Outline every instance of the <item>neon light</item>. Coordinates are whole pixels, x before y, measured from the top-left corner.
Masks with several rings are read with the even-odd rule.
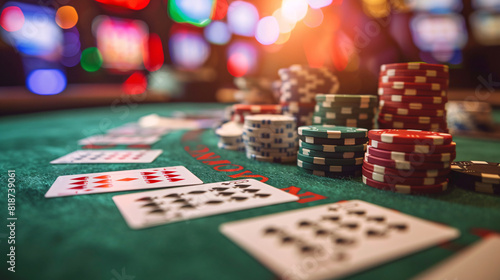
[[[80,62],[83,69],[88,72],[94,72],[100,69],[103,63],[103,59],[99,49],[98,49],[94,47],[90,47],[82,51]]]
[[[35,70],[29,74],[26,80],[26,84],[29,90],[35,94],[44,95],[52,95],[57,94],[61,92],[66,88],[67,82],[65,74],[61,71],[57,69],[39,69]]]
[[[57,25],[64,29],[68,29],[74,27],[78,21],[78,15],[74,7],[70,6],[62,6],[57,10],[56,14],[56,18],[55,18]]]

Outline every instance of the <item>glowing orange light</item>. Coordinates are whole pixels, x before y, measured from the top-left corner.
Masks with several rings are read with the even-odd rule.
[[[147,87],[147,79],[143,73],[139,72],[135,72],[123,83],[122,88],[125,93],[131,95],[141,94],[145,92]]]
[[[288,33],[294,29],[296,22],[292,20],[292,21],[288,19],[283,16],[281,8],[279,8],[272,14],[273,18],[274,16],[278,22],[279,26],[280,33]]]
[[[296,22],[304,18],[307,12],[308,8],[308,4],[306,0],[283,0],[282,7],[281,9],[283,17],[284,17],[289,20],[292,21]]]
[[[280,45],[284,44],[289,40],[291,33],[289,32],[287,33],[280,33],[280,35],[277,40],[274,44],[276,45]]]
[[[57,25],[64,29],[69,29],[75,26],[78,20],[78,15],[74,7],[70,6],[62,6],[57,10],[56,14],[56,18],[55,18]]]
[[[322,9],[309,9],[303,21],[305,25],[311,28],[318,27],[323,21],[324,16],[322,11],[320,10]]]
[[[2,26],[6,31],[10,32],[14,32],[19,30],[23,27],[25,20],[24,15],[22,11],[19,7],[15,6],[10,6],[3,9],[3,10],[0,16],[0,26]]]
[[[148,71],[153,72],[161,68],[164,62],[164,55],[162,43],[160,38],[157,34],[151,33],[148,39],[147,53],[144,59],[144,63],[145,67]]]
[[[227,64],[227,68],[230,74],[235,77],[241,77],[248,73],[250,63],[248,61],[246,56],[240,53],[233,53],[229,58]]]

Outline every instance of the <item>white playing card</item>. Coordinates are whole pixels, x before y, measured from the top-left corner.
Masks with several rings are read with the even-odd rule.
[[[411,253],[459,236],[459,230],[423,220],[359,200],[329,204],[223,224],[220,231],[242,247],[277,274],[279,279],[320,279],[341,277]]]
[[[149,163],[155,160],[163,151],[161,150],[77,150],[57,159],[50,162],[52,164],[61,164],[70,163],[74,164],[81,163]]]
[[[161,188],[202,184],[203,182],[183,166],[175,166],[173,167],[165,167],[144,169],[120,171],[109,172],[59,176],[45,195],[45,198],[54,197],[111,192],[143,189]]]
[[[499,264],[500,256],[500,236],[496,235],[490,235],[468,248],[433,268],[416,277],[414,280],[455,279],[460,280],[473,280],[477,279],[486,280],[496,280],[500,279],[500,268]]]
[[[244,180],[221,182],[188,187],[138,193],[114,196],[113,199],[118,208],[129,226],[134,229],[144,228],[184,220],[235,211],[299,200],[297,196],[288,193],[256,180],[252,179]]]
[[[150,145],[156,143],[160,139],[160,135],[148,135],[144,136],[136,135],[109,135],[96,135],[85,138],[78,141],[78,145]]]
[[[141,126],[137,123],[127,123],[127,124],[108,130],[107,133],[109,135],[163,135],[167,134],[170,130],[169,128],[165,127],[143,127]]]

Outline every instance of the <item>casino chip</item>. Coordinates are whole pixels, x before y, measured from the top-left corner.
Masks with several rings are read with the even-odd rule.
[[[238,104],[234,104],[233,107],[233,114],[231,120],[243,124],[246,116],[257,114],[282,114],[282,109],[280,105],[258,105]]]
[[[438,91],[434,90],[428,90],[408,89],[410,88],[404,89],[398,89],[386,88],[380,87],[378,90],[378,95],[381,96],[385,95],[388,96],[394,95],[409,96],[425,96],[442,97],[446,97],[447,95],[447,91],[445,90]]]
[[[293,162],[296,160],[297,150],[297,135],[295,127],[295,118],[290,116],[261,114],[261,115],[246,116],[243,128],[243,138],[246,149],[246,156],[250,159],[260,161],[280,163]]]
[[[447,65],[437,64],[431,64],[419,62],[411,62],[407,63],[398,63],[386,64],[381,66],[381,71],[384,71],[392,69],[414,70],[432,70],[445,72],[449,72],[449,68]]]
[[[323,138],[313,137],[309,136],[299,135],[299,139],[304,142],[307,143],[311,144],[330,145],[343,145],[347,146],[354,145],[360,145],[365,144],[368,142],[368,138],[363,137],[361,138],[343,138],[339,139]]]
[[[215,134],[219,137],[218,144],[218,148],[227,150],[240,151],[245,151],[245,148],[242,137],[243,131],[242,127],[239,123],[232,121],[223,124],[215,130]]]
[[[404,116],[419,116],[440,117],[446,117],[445,112],[445,110],[435,110],[429,109],[431,110],[419,109],[395,108],[393,108],[386,106],[380,108],[380,113],[383,114],[390,114]]]
[[[304,155],[311,156],[316,157],[314,156],[329,158],[340,158],[338,159],[347,158],[356,158],[363,157],[365,153],[364,151],[360,152],[326,152],[318,151],[300,147],[298,152]]]
[[[395,129],[375,129],[368,132],[369,143],[363,164],[363,182],[372,187],[380,189],[409,194],[422,194],[439,193],[445,191],[448,183],[447,175],[450,171],[451,161],[456,157],[455,144],[450,134],[426,131]]]
[[[479,192],[500,195],[500,164],[491,162],[481,161],[461,161],[457,162],[453,162],[451,167],[452,173],[452,180],[453,184],[459,187]]]
[[[377,104],[377,97],[373,95],[351,95],[329,94],[317,94],[316,99],[317,105],[316,105],[312,120],[312,124],[325,125],[329,125],[364,128],[370,129],[374,127],[374,121]]]
[[[333,178],[353,177],[357,177],[361,176],[361,171],[357,170],[353,171],[333,172],[329,172],[320,170],[314,170],[306,169],[302,168],[302,171],[317,176]]]
[[[448,86],[448,80],[444,78],[436,77],[414,76],[407,77],[403,76],[381,76],[379,80],[379,81],[384,83],[395,82],[399,82],[420,83],[438,83],[442,85],[443,86]]]
[[[300,135],[317,137],[324,138],[338,139],[349,138],[354,138],[367,137],[368,130],[363,128],[356,128],[337,126],[339,127],[330,127],[319,125],[313,125],[309,126],[302,126],[298,128],[298,134]]]
[[[358,158],[340,159],[332,158],[320,157],[316,157],[305,155],[299,153],[297,156],[299,160],[310,163],[322,165],[337,165],[344,166],[348,165],[351,166],[356,165],[360,165],[364,162],[362,157]]]

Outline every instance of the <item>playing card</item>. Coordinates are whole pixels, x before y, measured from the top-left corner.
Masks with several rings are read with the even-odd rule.
[[[138,135],[109,135],[96,135],[85,138],[78,141],[78,145],[150,145],[156,143],[160,139],[160,135],[148,135],[144,136]]]
[[[107,133],[109,135],[134,135],[138,136],[151,135],[163,135],[167,134],[170,130],[169,128],[165,127],[143,127],[141,126],[137,123],[127,123],[127,124],[108,130]]]
[[[223,224],[220,230],[229,238],[242,247],[277,274],[279,279],[320,279],[341,277],[393,259],[457,237],[460,233],[456,229],[423,220],[359,200],[342,202],[323,205],[255,218]]]
[[[298,197],[256,180],[252,179],[244,180],[213,183],[195,186],[114,196],[113,199],[118,208],[129,226],[134,229],[144,228],[184,220],[252,208],[276,204],[298,200]]]
[[[183,166],[176,166],[172,167],[167,167],[143,169],[97,173],[59,176],[45,195],[45,198],[54,197],[111,192],[144,189],[161,188],[202,184],[203,182]]]
[[[79,163],[149,163],[155,160],[163,151],[161,150],[77,150],[57,159],[50,162],[52,164],[59,164],[70,163],[74,164]]]
[[[414,280],[455,279],[459,279],[470,280],[474,279],[489,280],[496,280],[500,279],[500,268],[499,264],[500,254],[500,235],[491,235],[480,241],[468,248],[433,268],[414,278]]]

